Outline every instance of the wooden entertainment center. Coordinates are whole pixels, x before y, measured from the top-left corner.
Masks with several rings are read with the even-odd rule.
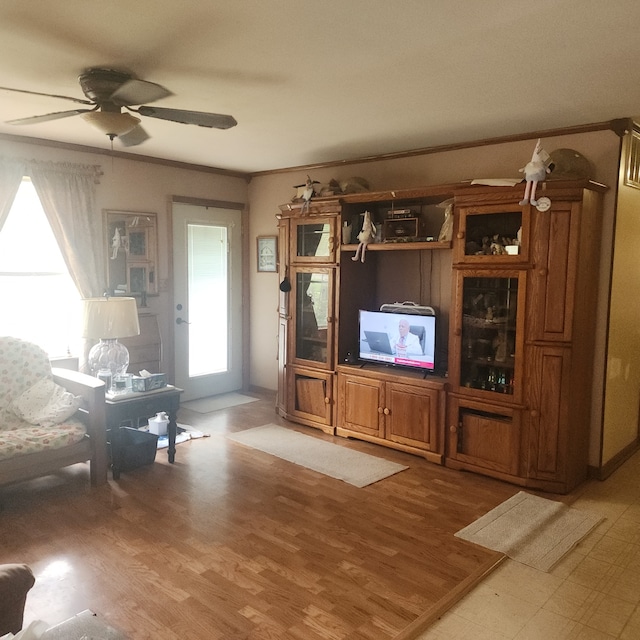
[[[473,186],[467,183],[337,196],[281,205],[279,215],[279,275],[282,282],[279,303],[279,353],[277,410],[285,418],[340,436],[358,438],[425,457],[432,462],[487,475],[522,486],[566,494],[586,478],[601,225],[601,199],[606,187],[590,181],[548,181],[538,185],[538,207],[519,204],[525,187]],[[359,361],[358,310],[378,310],[382,304],[407,301],[436,309],[436,372],[430,373]],[[377,227],[390,234],[369,245],[363,262],[353,260],[364,212],[369,211]],[[448,202],[454,207],[452,241],[438,241]]]

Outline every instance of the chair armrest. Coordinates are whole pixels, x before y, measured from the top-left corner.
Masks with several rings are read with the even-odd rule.
[[[12,633],[16,634],[22,629],[23,617],[27,594],[34,584],[35,579],[30,568],[24,564],[1,564],[0,569],[0,634]]]
[[[105,385],[102,380],[84,373],[60,368],[52,367],[53,380],[72,394],[83,397],[83,403],[79,410],[91,442],[92,456],[92,482],[100,483],[106,480],[107,457],[106,418],[105,391]]]
[[[88,415],[88,429],[96,425],[105,430],[105,386],[103,381],[87,374],[75,371],[53,367],[52,372],[54,381],[68,391],[83,398],[82,411]],[[93,435],[90,430],[90,435]]]

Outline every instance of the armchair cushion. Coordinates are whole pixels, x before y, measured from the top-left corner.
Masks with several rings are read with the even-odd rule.
[[[42,378],[26,390],[12,402],[11,408],[18,417],[31,424],[46,427],[50,427],[60,423],[71,417],[81,405],[81,398],[68,392],[50,378]]]
[[[54,382],[48,355],[37,345],[13,337],[2,337],[0,341],[0,461],[50,449],[59,449],[82,441],[86,436],[86,426],[76,417],[71,417],[78,409],[81,399],[68,392]]]
[[[77,419],[70,419],[66,422],[50,427],[43,427],[22,422],[17,428],[0,430],[0,460],[13,458],[17,456],[35,453],[50,449],[59,449],[82,441],[86,435],[86,426]]]

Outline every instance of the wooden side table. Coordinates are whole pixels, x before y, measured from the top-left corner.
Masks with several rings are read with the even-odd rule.
[[[167,453],[169,462],[174,463],[176,450],[175,445],[177,430],[176,422],[182,389],[170,385],[161,389],[144,392],[134,392],[106,397],[106,424],[111,444],[112,475],[116,481],[120,475],[120,469],[122,445],[119,435],[120,428],[124,422],[130,422],[136,426],[139,419],[152,417],[159,412],[166,412],[169,418],[167,430],[168,434],[168,448]]]

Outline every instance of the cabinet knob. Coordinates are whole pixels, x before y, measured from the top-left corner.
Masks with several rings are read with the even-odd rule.
[[[549,271],[545,268],[541,268],[539,271],[539,275],[542,277],[546,277],[548,272]]]
[[[390,415],[390,411],[389,409],[385,407],[383,411],[384,415]]]
[[[463,239],[465,235],[463,231],[458,231],[456,235],[457,238],[459,239]]]
[[[457,432],[457,428],[456,425],[450,425],[449,429],[451,433],[455,433]]]
[[[538,416],[538,411],[534,409],[533,408],[530,412],[530,416],[533,418],[539,417]]]
[[[325,404],[330,404],[330,399],[329,397],[325,397],[324,400]]]
[[[384,411],[382,407],[378,407],[378,409],[377,410],[379,414],[383,414],[383,410]]]

